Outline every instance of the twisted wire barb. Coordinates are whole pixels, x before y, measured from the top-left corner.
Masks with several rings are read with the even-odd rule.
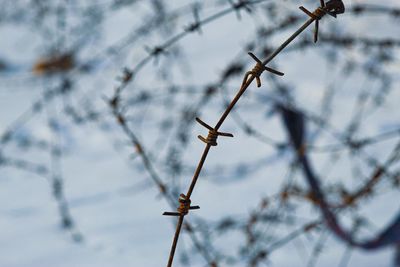
[[[344,6],[341,0],[330,0],[325,4],[324,0],[320,0],[321,6],[319,7],[312,13],[307,10],[303,7],[299,7],[310,16],[309,20],[307,21],[280,46],[266,59],[263,62],[250,52],[249,55],[257,62],[254,68],[246,73],[240,88],[236,95],[232,100],[214,127],[212,127],[196,117],[197,122],[209,130],[207,138],[200,136],[198,138],[206,144],[203,152],[193,176],[188,190],[186,194],[181,194],[179,200],[180,204],[176,212],[166,212],[162,215],[170,215],[179,217],[174,236],[167,265],[167,267],[171,267],[173,262],[177,244],[183,223],[185,217],[193,207],[189,206],[191,202],[190,198],[192,194],[200,173],[204,164],[211,147],[217,145],[217,139],[219,135],[224,136],[233,137],[233,134],[218,132],[218,131],[229,114],[243,94],[254,80],[256,79],[258,88],[261,84],[260,76],[265,70],[282,77],[283,73],[265,66],[268,63],[274,58],[301,33],[310,25],[315,21],[316,23],[315,27],[314,41],[318,40],[315,36],[318,35],[318,21],[327,14],[336,18],[337,13],[338,14],[344,13]]]

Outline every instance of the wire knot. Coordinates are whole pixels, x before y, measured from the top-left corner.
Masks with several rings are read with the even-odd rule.
[[[316,8],[318,9],[314,9],[316,10],[312,13],[315,19],[317,20],[321,20],[323,16],[327,14],[327,12],[324,8],[320,7]]]
[[[180,196],[178,200],[180,204],[178,208],[177,209],[178,213],[182,214],[180,215],[184,215],[188,214],[190,208],[191,200],[187,198],[184,194],[180,194]]]
[[[251,71],[246,72],[245,76],[242,83],[242,88],[247,83],[249,76],[251,76],[255,77],[257,83],[257,87],[259,87],[261,86],[261,82],[260,77],[263,72],[263,71],[267,71],[277,75],[279,76],[283,76],[285,74],[276,70],[265,66],[259,58],[255,56],[252,52],[248,52],[248,53],[256,62],[256,64]]]
[[[204,142],[211,145],[212,146],[217,146],[217,142],[218,132],[213,129],[212,129],[210,130],[209,131],[207,137],[204,141],[204,138],[200,136],[198,137]]]
[[[229,133],[219,132],[215,129],[203,121],[199,118],[196,117],[196,121],[201,125],[209,130],[207,137],[207,138],[202,137],[204,136],[199,135],[198,138],[203,142],[209,145],[213,146],[217,146],[217,140],[218,136],[234,137],[233,136],[233,135]]]
[[[319,7],[312,12],[311,12],[304,7],[302,6],[299,7],[299,8],[310,17],[317,21],[321,20],[323,16],[324,16],[329,13],[328,12],[324,7]]]
[[[189,212],[189,210],[200,209],[200,207],[198,206],[190,206],[191,202],[190,198],[188,198],[184,193],[180,194],[178,201],[179,201],[179,205],[177,209],[177,212],[164,212],[163,215],[172,216],[184,216],[188,214]]]
[[[318,40],[319,22],[322,18],[324,16],[327,14],[335,18],[336,18],[338,14],[341,14],[345,12],[345,8],[343,2],[340,0],[331,0],[329,1],[325,4],[324,0],[320,0],[321,6],[314,10],[314,12],[311,12],[302,6],[298,7],[311,18],[315,20],[314,39],[315,44]]]
[[[238,0],[236,3],[232,0],[228,0],[232,7],[236,12],[237,18],[240,19],[241,19],[240,10],[243,9],[248,13],[252,13],[252,9],[250,7],[251,2],[248,0]]]
[[[265,69],[264,70],[264,65],[261,64],[263,63],[257,62],[256,63],[256,64],[251,71],[247,72],[250,74],[254,76],[255,76],[257,82],[257,86],[260,87],[261,85],[261,83],[260,76]]]

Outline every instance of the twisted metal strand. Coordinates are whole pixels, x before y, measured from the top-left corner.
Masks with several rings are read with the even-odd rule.
[[[176,228],[173,241],[171,248],[167,267],[171,267],[173,262],[175,251],[185,216],[191,208],[188,202],[196,184],[205,161],[211,147],[217,145],[216,141],[219,135],[224,136],[233,137],[233,135],[229,133],[218,132],[218,130],[221,126],[242,95],[250,85],[254,79],[256,79],[258,88],[261,86],[260,76],[264,70],[280,76],[285,74],[265,66],[268,63],[274,58],[305,29],[315,21],[317,22],[324,15],[321,11],[317,11],[309,19],[265,60],[263,61],[259,60],[254,54],[250,53],[249,54],[257,63],[253,69],[245,74],[245,76],[241,86],[238,92],[227,107],[214,127],[212,127],[198,118],[195,120],[209,131],[207,138],[200,136],[197,137],[206,144],[203,153],[192,178],[187,194],[180,198],[180,205],[177,213],[164,213],[164,215],[170,215],[179,216],[179,219]],[[326,3],[331,5],[330,9],[326,8],[326,13],[336,17],[336,14],[343,13],[344,11],[344,7],[341,0],[332,0]],[[324,5],[323,0],[321,0],[321,5]]]

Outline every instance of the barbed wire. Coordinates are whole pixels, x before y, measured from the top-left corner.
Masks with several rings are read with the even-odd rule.
[[[375,43],[371,41],[369,41],[366,39],[362,41],[365,41],[367,45],[378,45],[376,46],[384,45],[385,42],[379,43]],[[319,122],[323,120],[321,118],[317,119],[315,117],[315,121],[319,121]],[[342,41],[342,43],[346,43],[348,41]],[[334,40],[333,43],[338,41],[339,40]],[[204,137],[203,139],[207,141],[206,137],[205,139]],[[188,203],[183,203],[183,205],[185,205]],[[345,40],[346,40],[346,38],[342,39]],[[391,45],[391,42],[388,43]],[[331,39],[330,41],[332,41]],[[184,202],[183,200],[182,202]]]
[[[201,27],[225,16],[233,12],[240,12],[240,10],[245,10],[248,12],[251,5],[261,3],[267,0],[240,0],[236,3],[231,2],[231,7],[225,9],[210,16],[203,19],[199,20],[198,12],[194,8],[194,14],[195,22],[186,27],[185,27],[183,31],[177,34],[161,44],[156,46],[152,48],[147,47],[148,56],[139,61],[133,69],[125,68],[122,76],[120,79],[121,83],[115,90],[114,94],[112,98],[115,99],[119,98],[121,93],[131,81],[138,71],[142,69],[146,65],[153,59],[155,59],[166,52],[166,49],[175,44],[188,35],[195,32],[201,32]]]
[[[304,139],[306,134],[305,125],[301,113],[282,108],[282,115],[285,126],[288,132],[288,135],[295,150],[298,158],[303,168],[303,172],[306,179],[312,192],[313,201],[320,207],[321,211],[327,225],[334,234],[353,247],[358,247],[371,250],[376,249],[393,244],[399,243],[400,215],[397,215],[391,223],[375,237],[365,241],[356,241],[351,231],[346,231],[339,225],[338,220],[332,211],[324,196],[321,189],[319,180],[313,170],[308,159]],[[379,180],[385,169],[388,169],[394,162],[398,161],[400,154],[400,143],[397,143],[388,159],[379,167],[373,173],[369,181],[364,185],[362,189],[358,190],[352,194],[344,196],[344,206],[353,205],[353,201],[358,198],[371,193],[373,185]],[[394,263],[399,265],[399,262]]]
[[[225,68],[221,75],[221,82],[210,83],[204,86],[194,86],[193,91],[202,91],[202,89],[211,88],[212,93],[208,96],[204,91],[200,93],[197,101],[193,105],[187,104],[188,109],[183,108],[180,112],[179,117],[177,117],[178,123],[175,124],[176,132],[171,131],[168,137],[163,136],[159,137],[171,140],[168,148],[171,155],[174,149],[182,151],[187,148],[188,140],[188,134],[194,122],[194,117],[200,116],[202,111],[210,101],[211,97],[215,96],[216,88],[224,88],[227,81],[233,79],[245,69],[245,65],[240,54],[239,63],[244,63],[235,66],[231,64]],[[361,156],[364,154],[365,162],[371,162],[371,166],[379,165],[379,161],[363,152],[361,148],[366,148],[370,145],[384,141],[387,137],[389,141],[392,140],[398,136],[398,130],[394,130],[368,136],[364,138],[360,138],[353,136],[349,139],[349,135],[347,130],[338,129],[327,123],[320,123],[329,117],[304,109],[300,109],[309,122],[315,123],[315,125],[319,125],[322,130],[334,133],[337,143],[333,142],[325,146],[315,145],[308,144],[307,152],[312,153],[321,153],[334,154],[342,150],[357,151],[362,151]],[[399,43],[395,37],[385,38],[364,38],[359,36],[355,36],[342,34],[329,34],[321,32],[319,36],[319,41],[321,46],[328,47],[328,46],[340,48],[359,48],[364,46],[380,48],[387,48],[398,47]],[[281,159],[286,155],[290,148],[288,142],[279,142],[268,139],[268,134],[263,134],[261,130],[256,125],[254,126],[245,119],[241,119],[240,114],[234,111],[230,114],[237,123],[237,126],[242,129],[247,135],[255,137],[259,141],[264,142],[272,146],[275,150],[280,150],[282,154],[277,159]],[[143,140],[132,141],[128,134],[124,131],[131,143],[136,149],[134,153],[138,158],[143,160],[140,149],[143,149],[154,169],[158,169],[157,163],[163,166],[167,166],[164,171],[173,176],[178,176],[183,173],[179,171],[173,172],[173,166],[174,162],[170,161],[173,156],[168,156],[165,161],[157,162],[156,158],[158,155],[152,151],[157,151],[158,146],[154,144],[154,150],[144,148]],[[199,243],[198,250],[203,257],[210,266],[215,266],[225,259],[220,253],[214,253],[213,248],[208,247],[208,243],[204,240],[198,237],[205,231],[200,225],[193,223],[187,232],[192,231],[194,236],[198,238]],[[5,155],[0,158],[4,159],[2,166],[7,166],[39,174],[44,170],[44,166],[22,159],[15,158]],[[277,194],[276,199],[280,201],[282,195],[287,195],[287,202],[292,198],[303,199],[310,203],[314,203],[312,197],[306,189],[301,187],[297,187],[297,184],[292,184],[288,189]],[[287,20],[278,25],[274,25],[264,31],[259,31],[259,37],[262,33],[269,38],[275,33],[279,33],[279,31],[292,28],[303,18],[294,14],[293,18],[288,17]],[[360,8],[356,6],[350,7],[346,11],[350,11],[354,14],[361,14],[375,13],[384,14],[396,18],[397,14],[390,8],[379,8],[366,6],[362,5],[358,5]],[[256,212],[244,220],[252,221],[255,218],[260,217],[258,221],[266,227],[275,225],[271,221],[276,218],[281,223],[286,224],[284,215],[278,213],[274,218],[260,215],[261,211],[254,211]],[[357,201],[354,201],[354,205],[359,204],[363,199],[367,199],[372,195],[361,193],[361,194],[356,193],[368,189],[368,180],[374,176],[365,177],[365,187],[364,183],[354,190],[344,190],[343,196],[353,196],[360,195]],[[268,258],[270,253],[268,247],[264,249],[260,249],[254,246],[254,255],[249,256],[247,260],[255,266]],[[127,95],[127,101],[121,96],[118,100],[121,104],[114,115],[117,119],[120,115],[128,129],[128,121],[132,118],[129,114],[125,114],[126,107],[133,105],[129,100]],[[82,106],[78,105],[74,106],[70,105],[64,112],[76,122],[87,120],[86,119],[87,112],[81,112]],[[234,163],[223,168],[216,167],[211,170],[206,170],[202,171],[202,176],[213,176],[220,171],[226,174],[225,177],[235,177]],[[284,51],[297,51],[312,47],[312,42],[308,39],[301,39],[296,43]],[[394,182],[399,180],[396,171],[387,170],[386,174],[380,175],[372,187],[375,191],[375,187],[385,181],[383,178],[390,178]],[[162,180],[171,199],[170,207],[175,208],[176,204],[173,197],[177,192],[174,190],[180,186],[166,183],[167,181],[164,176]],[[204,28],[200,27],[196,29],[196,23],[199,19],[199,14],[196,15],[193,9],[195,21],[191,27],[185,27],[184,31],[195,32]],[[261,161],[255,161],[253,165],[249,162],[244,162],[243,165],[252,170],[244,175],[246,175],[257,170],[254,166],[258,166],[266,162]],[[341,202],[343,199],[339,197],[338,201],[332,204],[333,208],[351,208],[351,205],[346,205],[345,202]],[[340,187],[328,187],[327,193],[331,193],[336,195],[340,195]],[[251,232],[258,233],[252,223],[247,229],[247,233],[250,239]],[[102,120],[102,115],[107,114],[95,110],[98,119],[92,119],[98,123]],[[299,230],[297,235],[292,235],[293,238],[283,239],[288,241],[282,242],[283,245],[301,235]],[[150,96],[147,101],[154,101],[152,104],[160,103],[156,96]],[[263,54],[270,54],[272,48],[265,45],[265,51],[262,51]],[[185,166],[184,163],[180,163],[185,170],[184,171],[189,172],[194,166]],[[40,147],[41,140],[34,141],[33,137],[29,140]],[[154,59],[165,53],[161,52],[150,56]],[[41,147],[46,147],[45,150],[50,150],[50,145],[48,143]],[[16,124],[21,125],[30,119],[25,119]],[[12,126],[9,132],[14,132],[18,127]],[[271,103],[279,103],[278,96],[276,100],[271,100]],[[89,93],[83,98],[91,99],[91,94]],[[162,188],[156,183],[154,183],[161,193]],[[320,251],[321,245],[316,245],[316,251]],[[139,97],[136,100],[132,97],[137,103],[142,103]],[[140,138],[140,132],[135,132],[135,136]],[[51,104],[49,102],[44,101],[43,106]],[[121,47],[130,42],[121,42]],[[174,93],[165,92],[165,97]],[[174,137],[178,136],[182,136],[182,141]],[[184,253],[191,258],[191,253]],[[167,91],[168,87],[159,89]],[[206,253],[212,255],[207,259]],[[327,99],[326,102],[332,102],[332,99]],[[325,237],[321,243],[327,242]],[[139,70],[133,75],[138,76]],[[247,10],[244,8],[236,11]],[[62,98],[66,95],[59,94]],[[180,161],[178,156],[175,161]],[[154,51],[150,48],[150,54]],[[179,144],[185,145],[180,148]],[[202,249],[207,252],[201,253]],[[257,245],[258,240],[253,244]],[[77,79],[77,77],[72,77],[72,79]],[[46,173],[51,170],[46,169]],[[235,260],[239,260],[239,255]],[[275,96],[270,95],[271,99]],[[319,255],[317,252],[315,258]],[[279,240],[275,241],[279,244]],[[179,40],[174,43],[179,43]],[[34,113],[39,115],[39,112]],[[176,177],[171,178],[176,180]],[[287,206],[287,203],[282,204]],[[188,10],[192,11],[190,7]],[[369,139],[373,141],[366,141]],[[269,166],[265,164],[264,167]],[[205,138],[206,141],[210,141]],[[182,204],[187,205],[187,203]]]
[[[167,266],[171,267],[173,262],[175,251],[184,219],[190,210],[200,208],[197,206],[191,206],[191,199],[190,199],[211,146],[217,146],[217,140],[218,136],[233,137],[233,135],[229,133],[219,132],[219,129],[235,105],[254,79],[257,81],[257,86],[260,87],[261,85],[260,75],[265,71],[270,72],[276,75],[282,76],[283,73],[265,66],[268,63],[274,58],[301,33],[309,26],[315,22],[315,27],[314,42],[318,42],[318,30],[319,20],[327,14],[336,18],[337,15],[344,13],[344,6],[342,2],[333,0],[326,3],[322,0],[320,2],[321,6],[319,7],[312,13],[303,7],[299,8],[311,18],[292,35],[266,59],[262,61],[253,54],[249,52],[249,55],[257,62],[254,68],[246,73],[241,86],[238,92],[224,112],[214,127],[212,127],[198,118],[196,118],[197,122],[204,127],[209,130],[208,137],[198,136],[200,140],[204,142],[206,146],[193,176],[190,186],[186,194],[180,194],[178,212],[165,212],[164,215],[179,216]]]

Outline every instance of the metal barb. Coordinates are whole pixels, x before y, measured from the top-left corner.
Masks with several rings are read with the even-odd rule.
[[[188,26],[184,28],[186,30],[184,31],[192,32],[196,31],[200,34],[202,34],[201,25],[202,25],[201,22],[199,15],[199,7],[198,5],[194,5],[193,10],[194,22],[192,23]]]
[[[251,71],[246,72],[244,79],[243,78],[242,87],[247,81],[249,76],[251,76],[251,75],[255,77],[257,83],[257,87],[259,87],[261,86],[261,82],[260,77],[262,73],[264,70],[272,73],[279,76],[283,76],[285,74],[281,72],[271,68],[264,65],[260,59],[255,56],[252,52],[248,52],[248,53],[256,62],[256,64]]]
[[[325,7],[319,7],[313,12],[308,11],[307,9],[302,6],[298,7],[311,18],[315,20],[314,37],[314,42],[316,43],[318,40],[319,24],[319,20],[325,15],[329,13],[325,10]]]
[[[178,200],[180,204],[177,209],[177,212],[164,212],[163,215],[170,216],[184,216],[188,214],[190,209],[191,210],[200,209],[200,207],[198,206],[190,206],[191,202],[192,201],[183,194],[180,194],[180,196]]]
[[[324,0],[320,0],[321,6],[314,10],[314,12],[311,12],[304,7],[302,6],[298,7],[311,18],[315,20],[314,37],[315,44],[318,40],[319,24],[319,20],[321,20],[323,16],[327,14],[335,18],[336,18],[338,14],[340,14],[344,13],[345,9],[343,2],[340,0],[331,0],[329,1],[325,4]]]
[[[248,13],[251,13],[252,11],[249,5],[249,1],[247,0],[239,0],[236,3],[231,0],[228,0],[232,7],[236,12],[237,17],[240,21],[241,17],[240,10],[243,9]]]
[[[201,118],[196,117],[196,121],[201,125],[209,130],[209,132],[207,138],[202,137],[204,136],[198,135],[198,138],[205,143],[210,145],[213,146],[217,146],[217,140],[218,136],[232,137],[234,136],[230,133],[220,132],[215,129],[200,119]]]

